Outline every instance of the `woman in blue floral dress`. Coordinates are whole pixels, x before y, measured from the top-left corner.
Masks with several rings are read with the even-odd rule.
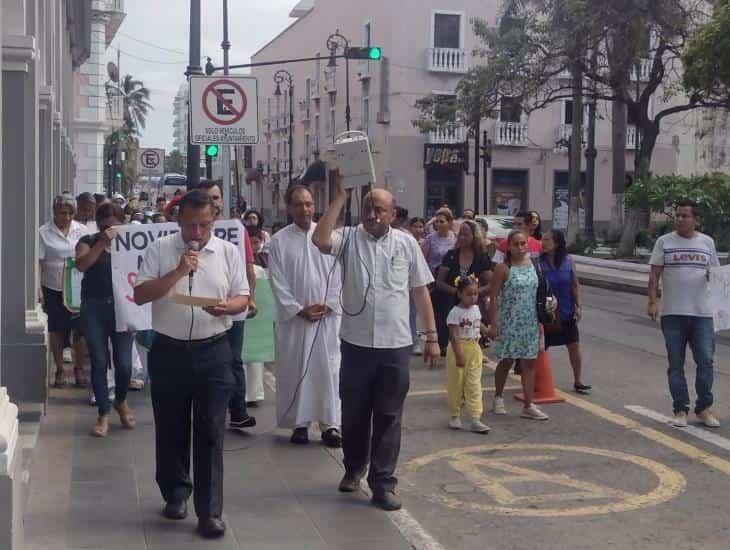
[[[524,400],[524,407],[521,417],[535,420],[547,420],[548,416],[544,413],[532,402],[535,384],[535,367],[539,344],[539,328],[537,315],[536,300],[539,278],[527,250],[528,235],[520,230],[510,232],[507,243],[507,250],[504,263],[499,264],[495,269],[490,288],[490,336],[497,341],[495,352],[500,361],[495,374],[496,395],[493,410],[494,414],[506,414],[504,405],[503,394],[510,368],[511,360],[520,362]]]

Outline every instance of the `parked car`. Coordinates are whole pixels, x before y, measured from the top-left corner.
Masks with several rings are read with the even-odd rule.
[[[506,239],[514,226],[514,218],[510,216],[490,215],[479,215],[475,218],[483,220],[488,224],[488,238],[493,239]]]

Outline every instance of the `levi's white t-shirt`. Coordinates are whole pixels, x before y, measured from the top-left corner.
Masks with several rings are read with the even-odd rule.
[[[481,312],[478,306],[474,305],[469,308],[465,308],[460,305],[456,305],[448,314],[446,323],[448,327],[457,326],[457,339],[464,340],[473,340],[480,338],[480,329],[482,317]]]
[[[662,236],[656,242],[650,261],[651,266],[663,266],[662,281],[662,316],[675,315],[703,317],[714,317],[709,298],[709,269],[720,265],[712,237],[698,232],[691,238],[681,237],[676,231]]]

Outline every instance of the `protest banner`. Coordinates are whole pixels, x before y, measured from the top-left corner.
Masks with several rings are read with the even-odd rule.
[[[65,307],[73,313],[79,313],[81,305],[81,284],[83,277],[83,273],[76,269],[74,258],[69,257],[65,259],[63,278],[64,285],[63,288],[63,298]]]
[[[258,314],[245,322],[245,335],[242,356],[244,361],[249,363],[258,362],[265,363],[275,361],[274,330],[274,301],[270,283],[266,270],[259,266],[254,266],[256,277],[256,304],[258,308]]]
[[[138,306],[134,302],[133,293],[137,275],[147,249],[155,240],[179,232],[178,223],[169,222],[158,224],[142,224],[117,226],[117,235],[112,243],[111,259],[116,325],[116,331],[138,331],[151,329],[151,305]],[[213,233],[216,237],[226,240],[237,246],[240,251],[245,265],[245,255],[242,224],[236,220],[221,220],[215,222]]]
[[[713,311],[714,330],[717,332],[730,329],[730,266],[717,267],[710,270],[710,300]]]

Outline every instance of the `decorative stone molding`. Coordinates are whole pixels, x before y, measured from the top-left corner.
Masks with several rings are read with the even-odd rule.
[[[11,403],[5,387],[0,387],[0,475],[11,473],[12,461],[18,439],[18,410],[17,406]]]
[[[52,109],[55,101],[55,95],[54,90],[52,86],[39,86],[39,103],[40,109],[46,110],[48,109]]]
[[[3,35],[2,56],[2,71],[11,71],[28,72],[30,63],[37,59],[38,53],[35,36],[23,35]]]
[[[53,114],[53,121],[54,129],[57,129],[61,127],[62,121],[62,115],[60,111],[54,111]]]

